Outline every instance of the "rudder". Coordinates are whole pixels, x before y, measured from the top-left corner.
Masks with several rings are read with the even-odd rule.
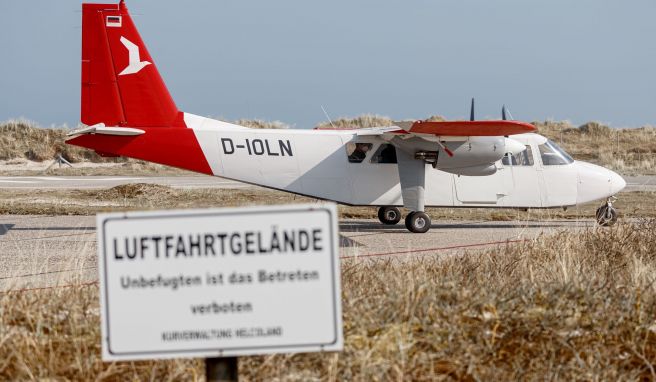
[[[88,125],[103,123],[108,126],[151,127],[184,127],[183,116],[178,110],[133,22],[123,1],[118,4],[82,4],[82,56],[81,121]]]

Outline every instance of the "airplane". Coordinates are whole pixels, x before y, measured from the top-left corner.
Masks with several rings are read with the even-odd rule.
[[[597,211],[597,221],[602,225],[614,224],[618,213],[612,205],[613,196],[627,185],[621,176],[605,168],[573,159],[553,142],[535,132],[533,124],[512,120],[504,106],[502,120],[475,121],[473,100],[470,121],[402,121],[391,126],[357,129],[253,129],[180,111],[173,100],[131,18],[125,3],[121,0],[118,4],[82,4],[81,120],[86,126],[71,132],[67,143],[91,149],[103,156],[125,156],[342,204],[378,207],[378,217],[382,224],[397,224],[401,219],[401,205],[410,211],[404,219],[408,231],[419,233],[428,232],[432,221],[425,211],[426,207],[472,207],[525,209],[542,208],[564,208],[602,199],[607,200]]]

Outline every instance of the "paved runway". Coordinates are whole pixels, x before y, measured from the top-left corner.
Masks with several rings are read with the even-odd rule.
[[[89,189],[108,188],[127,183],[149,183],[167,185],[176,188],[218,188],[231,189],[257,187],[239,182],[210,176],[180,176],[158,177],[130,177],[108,176],[69,176],[65,177],[51,176],[13,177],[1,176],[0,181],[0,188],[11,189]],[[638,191],[656,191],[656,176],[635,176],[633,177],[624,177],[627,182],[625,192]]]
[[[97,280],[96,232],[94,216],[46,216],[0,215],[0,291],[65,285],[75,282],[92,282]],[[427,234],[414,234],[407,232],[402,223],[390,228],[372,220],[343,220],[340,225],[341,236],[340,255],[344,258],[357,257],[364,260],[379,258],[390,258],[402,260],[413,259],[419,256],[435,256],[464,251],[492,248],[506,242],[533,238],[542,233],[563,230],[576,230],[594,226],[593,220],[577,221],[551,221],[545,222],[525,221],[484,222],[480,221],[435,221],[432,228]]]

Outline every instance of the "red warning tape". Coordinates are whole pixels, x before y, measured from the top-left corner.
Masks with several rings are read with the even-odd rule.
[[[446,250],[468,248],[502,244],[506,244],[524,242],[531,240],[529,239],[522,239],[520,240],[511,240],[491,242],[471,244],[432,248],[415,250],[410,250],[393,252],[369,254],[349,256],[341,256],[340,259],[350,259],[368,257],[390,256],[395,255],[404,255],[417,253],[424,252],[429,252]]]

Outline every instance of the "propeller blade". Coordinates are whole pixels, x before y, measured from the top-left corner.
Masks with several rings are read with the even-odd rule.
[[[470,117],[470,121],[474,121],[475,119],[475,100],[476,99],[472,98],[471,103]]]
[[[510,109],[507,109],[505,105],[503,105],[502,110],[502,119],[505,120],[514,120],[514,119],[509,110]]]

